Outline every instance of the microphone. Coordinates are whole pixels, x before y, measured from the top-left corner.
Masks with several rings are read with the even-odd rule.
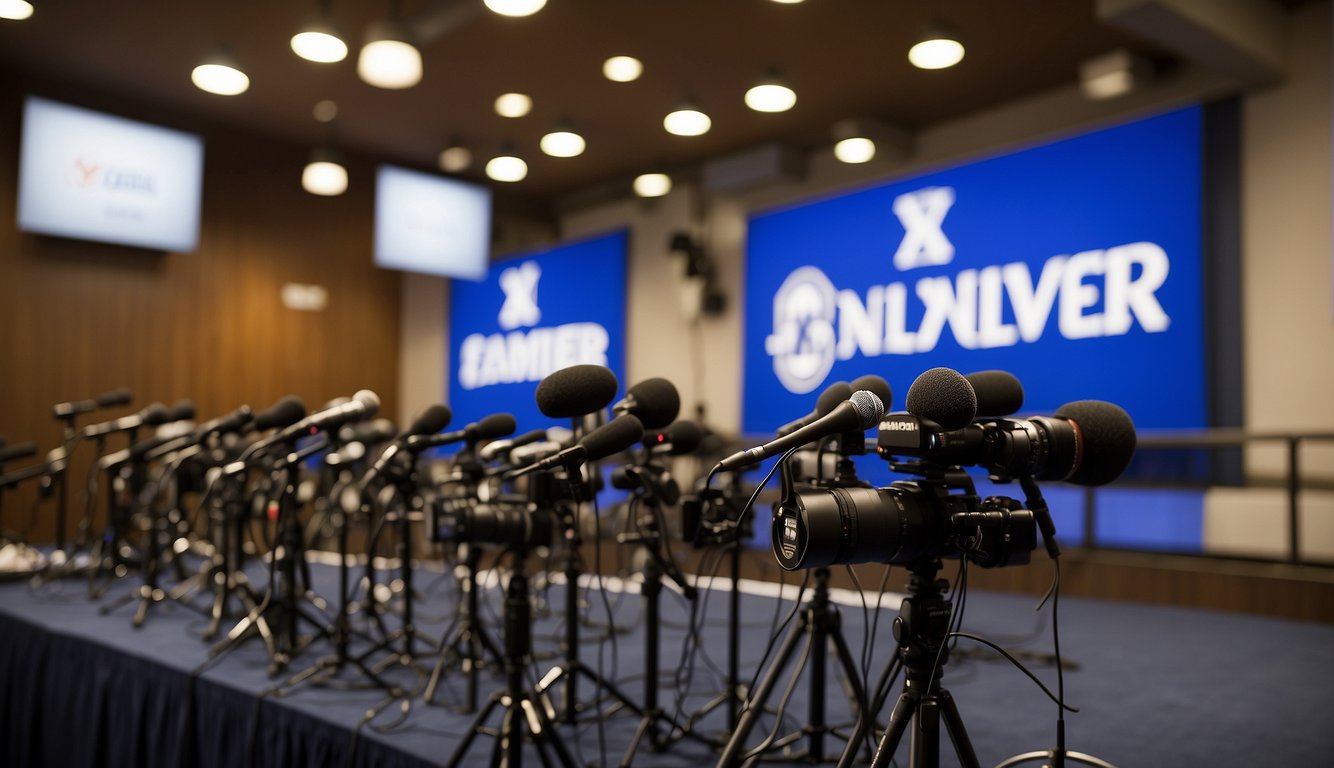
[[[830,385],[818,396],[815,409],[807,415],[783,425],[778,428],[775,435],[782,437],[808,425],[825,416],[841,403],[848,400],[851,396],[854,390],[847,382],[837,381]]]
[[[1130,462],[1136,449],[1137,437],[1133,422],[1128,413],[1116,405],[1105,401],[1085,400],[1065,404],[1056,411],[1055,418],[1067,420],[1080,436],[1080,450],[1076,460],[1064,480],[1077,485],[1098,486],[1111,482],[1121,475]]]
[[[307,409],[302,399],[294,395],[288,395],[275,402],[271,407],[255,415],[249,426],[249,430],[262,432],[277,428],[286,427],[306,417]]]
[[[884,414],[884,406],[878,397],[869,391],[860,390],[853,393],[849,400],[841,403],[826,415],[801,428],[760,446],[736,453],[722,460],[716,465],[711,474],[723,471],[732,471],[755,464],[793,448],[833,435],[865,430],[877,424]]]
[[[484,440],[491,440],[512,434],[518,425],[512,414],[500,413],[488,416],[478,422],[468,424],[464,429],[446,433],[410,436],[404,442],[407,449],[413,452],[419,452],[426,449],[461,441],[475,444]]]
[[[373,391],[363,389],[355,393],[349,401],[321,410],[283,428],[274,434],[249,446],[242,456],[242,460],[277,444],[293,442],[299,438],[317,431],[334,429],[345,423],[374,416],[380,404],[379,397]],[[286,405],[284,415],[295,411],[290,405]]]
[[[1022,384],[1013,374],[1002,370],[988,370],[968,374],[964,376],[975,392],[978,418],[1007,416],[1017,412],[1023,407],[1024,395]]]
[[[651,454],[664,454],[672,456],[688,455],[696,450],[704,438],[704,431],[696,422],[688,420],[679,420],[674,422],[666,429],[647,435],[643,441]]]
[[[595,461],[628,449],[643,437],[643,426],[637,417],[627,413],[619,416],[585,435],[578,443],[554,455],[508,473],[507,477],[512,478],[533,472],[561,467],[569,471],[577,468],[590,461]]]
[[[558,370],[545,377],[538,385],[535,391],[535,398],[540,411],[549,418],[575,418],[598,411],[612,402],[619,384],[615,374],[606,367],[588,364],[579,364]]]
[[[416,435],[427,435],[437,433],[449,424],[452,419],[452,412],[448,406],[439,403],[428,406],[417,417],[398,437],[402,439]]]
[[[905,403],[907,411],[915,416],[933,421],[945,430],[959,429],[972,422],[977,414],[977,398],[972,386],[966,378],[953,369],[937,367],[920,374],[909,388]]]
[[[884,378],[874,374],[867,374],[852,381],[850,385],[852,390],[866,390],[877,396],[881,401],[886,411],[891,410],[893,398],[892,389]]]
[[[613,406],[613,413],[619,415],[627,412],[637,417],[647,430],[661,429],[671,424],[679,414],[680,406],[679,394],[675,386],[666,378],[651,378],[640,382],[628,389],[625,396]]]
[[[156,426],[166,423],[171,420],[171,411],[163,404],[159,402],[154,402],[135,414],[85,427],[82,434],[86,438],[100,437],[117,432],[126,431],[139,428],[143,426]]]
[[[243,430],[255,419],[255,415],[249,405],[243,405],[227,414],[213,419],[197,427],[195,434],[196,441],[200,441],[212,434],[225,434]]]
[[[479,455],[480,461],[489,462],[518,448],[547,439],[547,430],[537,429],[511,439],[493,441],[483,448]]]
[[[58,418],[67,418],[92,411],[101,408],[109,408],[129,404],[132,399],[131,391],[127,388],[121,388],[98,395],[95,399],[58,403],[53,408],[53,413]]]
[[[35,442],[25,442],[1,447],[0,448],[0,465],[18,459],[35,455],[37,451],[37,446]]]
[[[167,418],[164,423],[193,420],[196,415],[196,407],[194,401],[187,399],[183,399],[178,401],[169,409]]]

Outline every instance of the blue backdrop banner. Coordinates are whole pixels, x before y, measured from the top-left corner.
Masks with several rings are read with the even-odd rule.
[[[1049,413],[1072,399],[1106,399],[1125,407],[1140,428],[1182,428],[1207,426],[1202,297],[1201,212],[1202,109],[1194,107],[817,202],[753,216],[749,223],[745,298],[743,430],[757,435],[810,411],[821,388],[873,372],[890,381],[900,410],[908,384],[925,369],[943,365],[965,372],[1000,368],[1016,374],[1026,387],[1024,414]]]
[[[479,283],[453,281],[451,298],[449,403],[455,415],[455,427],[497,412],[513,413],[522,432],[558,423],[540,414],[533,397],[537,385],[548,373],[577,363],[608,366],[624,383],[624,353],[627,233],[621,232],[523,255],[492,264],[487,277]]]

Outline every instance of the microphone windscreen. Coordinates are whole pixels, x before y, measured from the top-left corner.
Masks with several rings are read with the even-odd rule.
[[[362,418],[369,418],[373,416],[377,413],[381,403],[379,396],[373,391],[368,389],[357,390],[351,399],[364,405],[364,413]]]
[[[891,410],[893,398],[892,390],[885,378],[869,373],[854,380],[849,384],[852,390],[864,390],[875,394],[881,401],[886,411]]]
[[[496,439],[512,434],[518,426],[514,416],[508,413],[491,414],[484,418],[471,427],[469,439],[476,441]]]
[[[851,398],[854,390],[847,382],[836,381],[825,389],[818,397],[815,410],[816,417],[822,417],[826,415],[843,402]]]
[[[884,416],[885,408],[879,397],[867,390],[858,390],[853,393],[849,400],[853,405],[859,417],[861,430],[865,430],[877,425]]]
[[[1127,467],[1135,451],[1137,439],[1134,424],[1128,413],[1117,405],[1105,401],[1087,400],[1064,404],[1054,415],[1059,418],[1067,419],[1077,424],[1083,444],[1080,465],[1066,481],[1077,485],[1094,486],[1103,485],[1116,479]]]
[[[598,411],[611,403],[619,386],[616,375],[606,367],[588,364],[579,364],[553,372],[543,379],[536,388],[535,398],[540,411],[550,418],[574,418]]]
[[[307,410],[303,401],[298,396],[290,395],[281,399],[268,409],[255,415],[252,424],[254,430],[261,431],[289,426],[304,418],[307,414]]]
[[[358,443],[374,445],[393,439],[398,433],[396,425],[389,419],[381,418],[368,421],[363,421],[348,425],[341,428],[338,435],[340,441],[344,443]]]
[[[196,415],[196,407],[194,401],[187,399],[182,399],[175,403],[169,411],[167,421],[170,422],[190,420],[194,419]]]
[[[424,435],[433,434],[442,430],[449,424],[452,418],[452,411],[445,404],[432,404],[422,411],[407,429],[403,436]]]
[[[633,398],[634,406],[630,411],[638,417],[646,429],[660,429],[669,425],[676,419],[680,409],[680,398],[676,388],[668,379],[657,377],[642,381],[629,388],[626,393],[627,398]]]
[[[671,444],[670,455],[686,455],[694,452],[704,438],[704,431],[696,422],[689,420],[680,420],[671,424],[662,434],[666,441]]]
[[[143,409],[139,414],[142,426],[156,426],[169,422],[171,413],[169,409],[161,402],[154,402]]]
[[[643,437],[643,425],[637,417],[631,414],[623,414],[584,436],[578,443],[586,449],[586,461],[595,461],[628,449]]]
[[[916,416],[934,421],[946,430],[960,429],[972,422],[977,412],[977,401],[972,386],[964,376],[953,369],[938,367],[929,370],[920,375],[909,388],[905,403],[907,411]]]
[[[1013,374],[1002,370],[989,370],[967,374],[965,377],[973,388],[977,402],[977,411],[976,416],[980,418],[1008,416],[1018,412],[1023,407],[1024,395],[1022,384]]]
[[[105,408],[116,406],[126,405],[130,403],[132,399],[132,392],[127,388],[119,388],[99,395],[94,399],[98,407]]]

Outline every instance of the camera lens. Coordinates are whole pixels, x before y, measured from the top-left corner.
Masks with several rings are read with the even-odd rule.
[[[821,567],[834,564],[881,563],[903,563],[931,554],[944,535],[936,535],[933,529],[941,526],[941,515],[933,512],[934,501],[915,487],[904,488],[891,486],[886,488],[803,488],[775,510],[772,526],[772,547],[779,565],[788,570]]]

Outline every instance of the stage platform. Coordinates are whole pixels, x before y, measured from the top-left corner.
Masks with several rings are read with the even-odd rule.
[[[458,668],[447,669],[440,697],[447,706],[427,706],[418,698],[404,717],[395,705],[367,726],[362,719],[383,697],[379,691],[303,684],[278,692],[259,642],[248,643],[199,674],[209,647],[199,637],[207,622],[201,614],[177,604],[158,605],[140,630],[131,626],[132,605],[105,616],[87,596],[87,581],[74,579],[35,586],[29,582],[0,585],[0,764],[11,766],[437,766],[445,763],[473,718],[452,709],[464,699],[464,676]],[[1334,753],[1334,677],[1334,626],[1211,612],[1065,598],[1060,607],[1062,651],[1073,667],[1066,675],[1066,700],[1082,710],[1067,717],[1068,747],[1128,768],[1134,766],[1326,765]],[[983,765],[995,765],[1011,755],[1052,747],[1056,708],[1020,671],[964,640],[943,674]],[[580,656],[639,700],[644,673],[641,601],[633,585],[612,581],[606,596],[590,591],[580,613],[603,625],[609,604],[622,630],[612,642],[585,644]],[[1041,654],[1050,650],[1049,635],[1035,636],[1042,623],[1030,597],[973,592],[967,600],[964,628],[1013,649]],[[638,719],[624,713],[597,725],[562,726],[559,732],[580,765],[618,765]],[[743,583],[743,678],[749,678],[768,643],[776,603],[770,584]],[[661,700],[672,709],[688,608],[681,596],[665,592]],[[418,572],[420,628],[439,638],[455,610],[452,575]],[[536,585],[540,610],[534,628],[537,653],[551,658],[558,650],[563,587]],[[725,582],[709,592],[701,644],[717,668],[725,664]],[[684,740],[663,752],[641,749],[634,765],[700,767],[717,760],[709,747]],[[843,632],[859,665],[870,630],[860,598],[840,593]],[[870,644],[870,679],[877,679],[894,643],[890,632],[898,600],[887,596]],[[684,710],[690,712],[719,692],[719,673],[700,659]],[[807,680],[797,682],[778,733],[807,722]],[[827,694],[832,722],[848,722],[849,699],[831,668]],[[498,635],[501,592],[493,585],[482,594],[486,621]],[[334,568],[313,565],[317,591],[333,596]],[[699,722],[702,732],[716,735],[726,728],[721,708]],[[331,650],[320,642],[291,665],[294,673]],[[484,764],[489,757],[490,739],[481,738],[464,765]],[[482,673],[482,699],[505,684],[497,670]],[[426,680],[419,672],[390,673],[405,686],[420,688]],[[1033,669],[1054,691],[1055,669],[1038,659]],[[770,712],[748,741],[757,744],[774,726]],[[532,680],[556,663],[548,657],[532,665]],[[136,586],[125,580],[108,591],[106,601]],[[583,627],[585,638],[605,633],[602,626]],[[403,724],[381,733],[377,728],[400,717]],[[337,680],[355,685],[359,678],[348,671]],[[831,738],[828,749],[836,757],[842,742]],[[784,676],[770,704],[789,686]],[[948,742],[943,765],[955,764]],[[435,660],[423,654],[423,673]],[[906,738],[898,762],[906,764]]]

